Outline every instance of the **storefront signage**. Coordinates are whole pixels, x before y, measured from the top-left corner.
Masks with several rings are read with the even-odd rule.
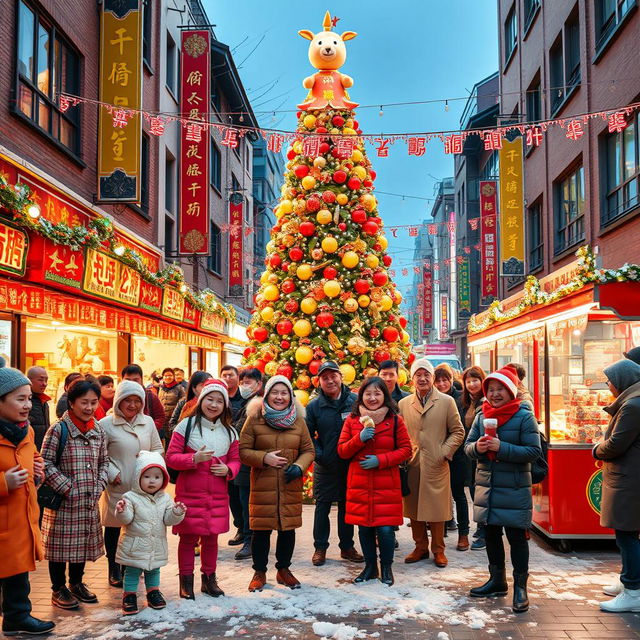
[[[449,316],[448,309],[449,303],[448,296],[445,292],[440,295],[440,313],[440,339],[446,339],[449,335]]]
[[[458,314],[467,318],[471,311],[470,275],[470,267],[469,258],[464,257],[459,265],[458,274]]]
[[[433,327],[433,299],[432,276],[431,265],[430,262],[423,265],[423,336],[428,336],[430,331]]]
[[[244,199],[241,193],[235,192],[230,195],[230,202],[229,206],[230,214],[229,249],[229,296],[236,297],[243,297],[243,203]]]
[[[140,289],[140,307],[147,310],[160,313],[162,309],[162,289],[157,286],[141,280]]]
[[[542,278],[539,279],[539,284],[541,289],[548,293],[555,291],[559,287],[572,281],[579,272],[581,268],[578,260],[576,260],[563,267]]]
[[[196,326],[197,316],[197,309],[187,302],[185,302],[184,309],[183,322],[192,326]]]
[[[98,200],[105,202],[140,202],[141,188],[141,116],[122,109],[141,109],[142,69],[142,21],[141,0],[104,0],[101,4],[99,100],[114,107],[99,107],[98,150]]]
[[[7,311],[12,311],[20,313],[30,313],[36,315],[44,314],[46,307],[46,301],[43,289],[16,282],[8,281],[2,281],[0,284],[0,308]]]
[[[42,271],[42,279],[45,281],[54,282],[69,287],[81,290],[84,271],[84,257],[82,253],[63,245],[57,245],[46,239],[43,240]]]
[[[592,474],[588,481],[586,488],[586,494],[589,505],[596,514],[600,515],[601,511],[602,489],[603,476],[602,469],[599,469]]]
[[[481,230],[481,292],[483,300],[487,303],[498,295],[498,281],[497,262],[498,258],[497,245],[497,206],[496,181],[480,181]]]
[[[83,287],[85,291],[94,295],[112,300],[131,306],[139,306],[140,296],[140,278],[139,274],[113,257],[92,249],[87,249],[86,256],[86,263]]]
[[[176,290],[165,288],[163,291],[163,295],[162,314],[167,317],[182,321],[184,316],[184,308],[185,302],[183,297]]]
[[[181,36],[181,66],[180,107],[181,114],[189,119],[189,123],[181,128],[180,195],[179,216],[179,253],[183,255],[209,255],[209,152],[210,138],[208,127],[204,127],[205,115],[209,110],[210,94],[210,35],[208,30],[183,30]]]
[[[225,321],[223,317],[218,314],[210,312],[202,312],[200,318],[200,327],[203,329],[220,333],[224,332],[225,325]]]
[[[6,272],[21,276],[25,275],[28,244],[28,235],[23,231],[5,223],[0,223],[0,271]]]
[[[500,274],[509,276],[525,275],[524,250],[524,217],[523,172],[523,137],[518,137],[511,142],[505,139],[499,153],[500,199]]]

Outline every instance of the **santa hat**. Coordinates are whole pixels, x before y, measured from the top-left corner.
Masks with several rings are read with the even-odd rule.
[[[510,393],[513,399],[517,398],[519,380],[514,368],[509,366],[506,366],[488,375],[483,382],[483,391],[486,396],[490,380],[495,380],[501,383]]]
[[[209,394],[216,391],[222,394],[226,406],[229,407],[228,385],[222,380],[212,378],[205,381],[199,395],[197,404],[200,406],[204,398]]]

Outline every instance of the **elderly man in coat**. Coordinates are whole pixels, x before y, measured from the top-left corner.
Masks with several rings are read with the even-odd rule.
[[[445,553],[444,532],[445,523],[452,518],[452,501],[449,462],[458,448],[462,445],[465,433],[455,401],[451,396],[442,393],[433,387],[434,367],[427,358],[416,359],[411,368],[411,376],[416,391],[399,402],[400,413],[405,420],[413,448],[413,455],[409,462],[408,480],[411,491],[404,499],[404,516],[410,518],[415,548],[405,559],[405,563],[413,563],[429,557],[428,522],[431,532],[431,548],[435,565],[443,569],[448,563]]]

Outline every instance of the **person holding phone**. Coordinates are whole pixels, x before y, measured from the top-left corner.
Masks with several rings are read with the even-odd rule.
[[[531,524],[532,514],[532,487],[531,464],[541,453],[541,444],[537,421],[532,411],[518,399],[518,378],[513,368],[505,367],[485,377],[482,387],[486,398],[474,421],[465,445],[465,453],[477,462],[474,502],[474,521],[484,525],[490,577],[486,583],[470,590],[471,597],[491,597],[507,595],[503,528],[509,542],[514,573],[513,612],[527,612],[529,605],[527,590],[529,551],[526,533]]]
[[[184,419],[175,427],[166,455],[167,465],[179,472],[176,484],[175,499],[187,506],[186,516],[181,523],[173,527],[173,534],[179,534],[178,557],[180,588],[180,598],[195,599],[193,588],[194,578],[195,548],[200,539],[201,555],[201,591],[209,596],[216,597],[225,595],[217,582],[218,535],[229,531],[229,509],[228,484],[237,474],[240,468],[237,431],[232,427],[232,416],[226,382],[212,378],[205,382],[200,392],[195,412],[192,416]]]

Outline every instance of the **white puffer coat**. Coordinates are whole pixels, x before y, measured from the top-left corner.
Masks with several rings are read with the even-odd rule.
[[[125,566],[135,567],[148,571],[164,566],[168,563],[167,527],[179,524],[184,519],[184,514],[179,515],[174,511],[175,503],[165,491],[169,479],[164,460],[158,452],[141,451],[138,455],[132,489],[123,495],[127,505],[123,512],[115,514],[115,518],[124,529],[119,541],[116,557],[117,562]],[[153,495],[144,492],[140,487],[140,479],[144,471],[151,467],[158,467],[162,469],[165,479],[161,490]]]

